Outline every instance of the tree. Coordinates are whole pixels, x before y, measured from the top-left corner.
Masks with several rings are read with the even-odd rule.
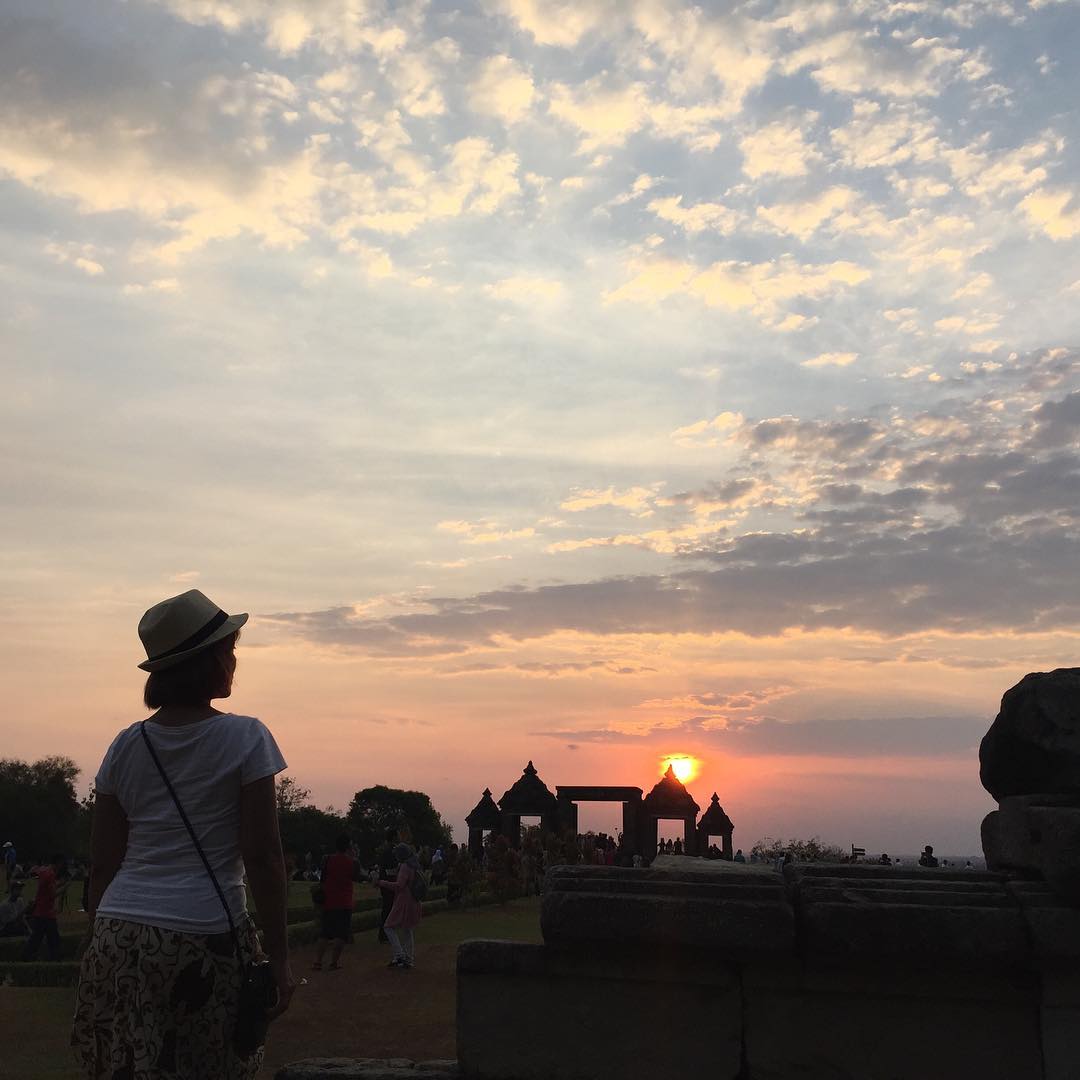
[[[53,854],[88,854],[77,849],[79,839],[78,818],[79,814],[75,783],[81,771],[73,760],[61,756],[50,756],[31,763],[13,759],[0,759],[0,821],[5,834],[0,841],[12,840],[24,865],[48,858]]]
[[[295,811],[308,804],[310,800],[310,790],[302,787],[294,777],[284,776],[277,782],[276,791],[277,808],[279,815]]]
[[[317,870],[323,859],[335,850],[337,837],[341,834],[349,831],[347,822],[340,816],[310,805],[303,805],[298,808],[279,813],[279,827],[284,851],[295,866],[303,868],[305,856],[309,851],[312,855]]]
[[[347,813],[347,821],[353,828],[362,859],[371,856],[389,829],[408,830],[413,845],[435,847],[449,845],[453,831],[436,811],[428,794],[418,791],[396,789],[381,785],[376,785],[356,792]]]
[[[751,851],[764,861],[771,862],[789,852],[796,862],[841,862],[847,854],[838,846],[825,843],[819,837],[815,836],[805,840],[791,839],[787,841],[762,839],[755,843]]]

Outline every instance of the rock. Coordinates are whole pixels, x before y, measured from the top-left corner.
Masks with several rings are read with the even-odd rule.
[[[984,787],[999,801],[1008,797],[1041,793],[1070,795],[1080,801],[1080,668],[1063,668],[1047,673],[1031,673],[1003,695],[1000,711],[980,745],[980,777]]]

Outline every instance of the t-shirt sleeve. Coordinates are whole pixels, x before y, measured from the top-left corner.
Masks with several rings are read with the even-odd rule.
[[[122,733],[113,740],[106,752],[95,776],[94,785],[96,794],[116,796],[116,778],[115,778],[117,749]]]
[[[250,730],[247,748],[241,764],[241,786],[269,776],[273,776],[287,768],[287,764],[271,732],[261,721],[254,719]]]

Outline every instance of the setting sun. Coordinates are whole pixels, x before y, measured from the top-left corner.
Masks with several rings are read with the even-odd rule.
[[[696,758],[686,755],[670,755],[663,758],[661,764],[661,771],[666,773],[667,767],[671,767],[677,779],[684,784],[695,778],[699,770],[699,763]]]

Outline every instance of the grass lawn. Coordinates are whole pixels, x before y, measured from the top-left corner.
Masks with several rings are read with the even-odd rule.
[[[346,950],[342,971],[310,971],[315,945],[301,946],[293,951],[294,977],[308,981],[297,989],[291,1008],[272,1028],[261,1078],[270,1079],[281,1065],[308,1057],[325,1056],[449,1058],[455,1057],[455,958],[457,945],[465,939],[481,937],[540,942],[538,899],[525,899],[507,904],[439,914],[424,921],[418,929],[416,967],[408,972],[388,969],[389,947],[378,945],[375,930],[357,933],[355,943]],[[73,990],[0,987],[0,1030],[10,1034],[5,1041],[2,1075],[20,1080],[79,1080],[67,1046]]]

